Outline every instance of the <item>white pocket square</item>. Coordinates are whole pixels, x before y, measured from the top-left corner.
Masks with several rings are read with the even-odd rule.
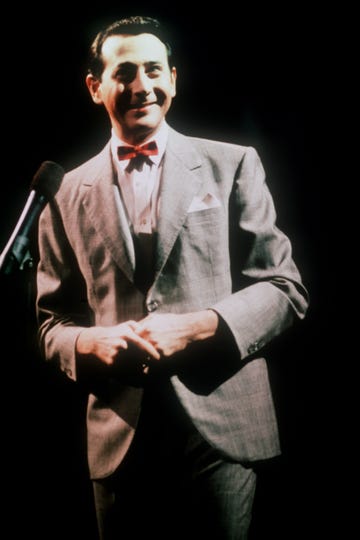
[[[190,213],[208,209],[220,207],[221,206],[220,202],[213,194],[209,193],[202,197],[196,196],[194,197],[188,210],[188,213]]]

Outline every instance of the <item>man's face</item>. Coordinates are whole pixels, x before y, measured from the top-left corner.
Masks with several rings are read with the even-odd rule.
[[[168,111],[176,91],[176,71],[174,67],[170,71],[165,45],[154,35],[145,33],[136,36],[128,35],[114,35],[106,39],[102,48],[102,53],[104,64],[104,70],[100,81],[88,74],[87,84],[94,101],[105,106],[116,134],[121,138],[130,143],[140,142],[153,134],[157,129]]]

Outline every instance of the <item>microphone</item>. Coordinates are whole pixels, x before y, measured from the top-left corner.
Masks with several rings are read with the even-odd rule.
[[[62,167],[56,163],[51,161],[44,161],[36,172],[30,185],[31,191],[20,217],[12,234],[9,240],[0,256],[0,272],[6,275],[11,274],[13,270],[17,267],[22,270],[26,262],[32,267],[32,259],[29,253],[30,235],[33,226],[49,199],[55,195],[59,187],[65,173]]]

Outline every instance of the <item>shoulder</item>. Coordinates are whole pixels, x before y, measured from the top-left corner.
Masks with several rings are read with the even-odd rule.
[[[176,131],[171,128],[170,133],[169,142],[173,143],[172,148],[181,152],[187,149],[198,154],[203,159],[212,162],[225,162],[229,166],[233,165],[237,166],[245,159],[248,161],[259,161],[259,156],[257,150],[253,147],[219,140],[185,135]]]
[[[191,163],[196,163],[206,165],[222,174],[228,175],[229,173],[236,174],[237,172],[242,173],[251,171],[255,172],[259,169],[262,169],[262,164],[257,150],[252,146],[247,146],[240,144],[236,144],[219,140],[199,137],[188,136],[171,129],[169,135],[169,150],[177,157]]]
[[[110,145],[109,141],[102,150],[97,154],[73,169],[66,171],[58,190],[47,206],[52,215],[61,215],[64,221],[71,221],[82,206],[87,195],[92,191],[91,187],[107,181],[110,185],[113,181],[113,169],[111,157]]]
[[[82,163],[76,167],[66,172],[64,179],[65,183],[80,182],[84,181],[87,182],[92,182],[93,179],[105,169],[108,169],[111,165],[111,161],[110,144],[111,143],[107,142],[103,149],[97,154],[86,161]]]
[[[96,155],[74,168],[67,171],[64,176],[57,194],[57,198],[58,202],[62,201],[75,202],[75,199],[81,197],[84,192],[100,178],[111,177],[113,173],[110,146],[109,141],[102,150]]]
[[[185,137],[190,141],[193,146],[204,153],[211,153],[215,151],[222,152],[239,154],[240,153],[245,153],[249,147],[239,144],[231,143],[221,140],[205,138],[190,136]]]

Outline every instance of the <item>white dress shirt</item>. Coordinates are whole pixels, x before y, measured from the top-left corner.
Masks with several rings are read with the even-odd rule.
[[[164,120],[159,129],[153,137],[146,142],[155,140],[158,148],[158,154],[148,157],[141,170],[134,168],[128,170],[129,160],[118,160],[117,149],[120,146],[130,146],[117,137],[112,129],[111,149],[118,176],[118,180],[122,197],[127,213],[130,226],[135,234],[145,233],[150,234],[157,230],[157,225],[160,201],[160,183],[164,153],[166,146],[168,135],[168,126]]]

